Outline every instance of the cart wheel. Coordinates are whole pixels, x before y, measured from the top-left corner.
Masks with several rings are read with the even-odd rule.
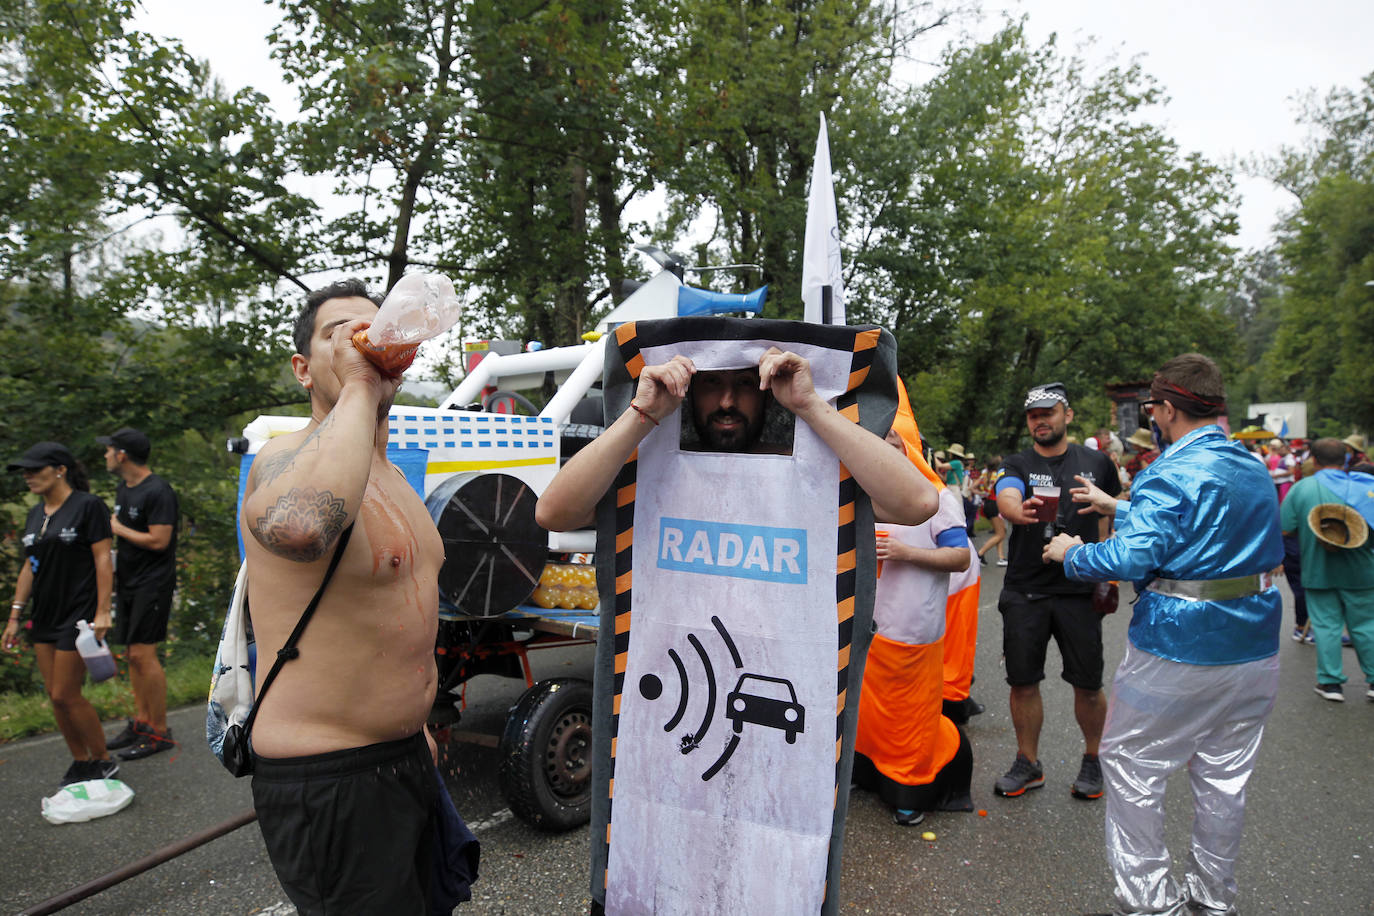
[[[592,736],[592,685],[583,679],[543,680],[527,690],[509,712],[500,744],[499,783],[510,809],[533,827],[553,833],[585,825],[590,817]]]

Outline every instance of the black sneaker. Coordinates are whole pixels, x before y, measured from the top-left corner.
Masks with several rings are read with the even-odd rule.
[[[1339,684],[1326,684],[1318,683],[1315,688],[1316,693],[1325,699],[1336,702],[1344,702],[1342,686]]]
[[[86,778],[91,779],[113,779],[119,772],[119,766],[117,762],[112,759],[89,761],[90,769],[90,775]]]
[[[62,777],[60,785],[64,786],[83,781],[87,779],[92,778],[91,773],[90,761],[78,761],[74,760]]]
[[[1019,752],[1010,770],[995,782],[994,790],[997,795],[1005,797],[1017,797],[1029,790],[1043,786],[1044,782],[1043,770],[1037,762],[1032,762]]]
[[[106,740],[106,747],[110,750],[116,750],[128,747],[137,742],[144,733],[143,723],[133,719],[128,719],[125,728],[112,738]]]
[[[122,751],[117,755],[124,760],[132,760],[144,758],[173,748],[175,744],[171,736],[170,726],[165,733],[160,733],[151,727],[141,734],[139,740],[127,749]]]
[[[1071,794],[1076,798],[1088,800],[1094,800],[1102,797],[1104,790],[1100,761],[1096,755],[1083,754],[1079,774],[1071,786]]]
[[[916,811],[905,811],[898,809],[894,810],[893,819],[895,823],[901,826],[914,826],[919,824],[923,821],[925,816],[924,812]]]

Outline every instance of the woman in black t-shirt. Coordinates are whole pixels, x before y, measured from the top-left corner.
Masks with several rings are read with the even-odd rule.
[[[41,499],[28,513],[22,540],[24,556],[2,642],[7,650],[17,645],[21,611],[32,600],[29,635],[57,725],[74,758],[61,784],[112,777],[119,767],[110,759],[98,713],[82,693],[86,669],[75,647],[78,619],[90,622],[99,639],[111,626],[110,603],[112,586],[111,533],[108,508],[90,490],[84,469],[63,445],[53,442],[40,442],[9,464],[7,469],[21,472],[28,488]]]

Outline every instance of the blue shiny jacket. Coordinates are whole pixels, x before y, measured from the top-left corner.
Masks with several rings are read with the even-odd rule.
[[[1118,579],[1134,581],[1138,595],[1128,633],[1135,647],[1170,660],[1199,665],[1234,664],[1272,656],[1277,653],[1283,601],[1275,587],[1249,597],[1223,601],[1193,601],[1144,590],[1152,578],[1187,580],[1224,579],[1271,571],[1284,560],[1275,488],[1264,465],[1212,424],[1182,437],[1133,480],[1130,503],[1118,502],[1115,537],[1101,543],[1071,547],[1065,558],[1065,573],[1071,579],[1096,581]]]

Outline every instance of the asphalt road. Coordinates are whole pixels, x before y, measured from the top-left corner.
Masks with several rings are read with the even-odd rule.
[[[974,804],[988,815],[935,813],[918,828],[897,827],[875,795],[859,792],[851,800],[841,889],[842,913],[1055,916],[1109,910],[1111,881],[1103,856],[1102,803],[1077,801],[1067,792],[1082,751],[1067,685],[1057,678],[1058,656],[1052,648],[1044,690],[1046,718],[1041,747],[1047,787],[1017,799],[996,798],[990,788],[1015,754],[1000,665],[1000,623],[995,606],[1002,570],[985,566],[975,697],[989,707],[969,728],[975,755]],[[1286,638],[1281,642],[1282,690],[1249,790],[1246,835],[1238,874],[1243,914],[1362,916],[1374,913],[1374,793],[1369,782],[1374,755],[1374,704],[1364,699],[1363,681],[1352,651],[1346,650],[1347,702],[1338,705],[1315,696],[1313,650]],[[226,775],[201,742],[202,707],[175,710],[171,725],[185,745],[178,751],[124,764],[121,775],[138,795],[126,811],[88,824],[52,826],[41,819],[39,805],[68,764],[64,745],[55,735],[0,746],[0,911],[13,914],[250,808],[249,784]],[[472,902],[457,912],[529,916],[587,912],[587,832],[542,835],[512,817],[495,785],[496,750],[474,744],[450,743],[446,763],[453,798],[483,843],[481,874]],[[253,824],[68,908],[76,914],[291,914]],[[523,684],[484,675],[470,682],[461,729],[495,734]],[[1187,855],[1191,802],[1185,774],[1174,778],[1167,804],[1167,837],[1180,874]],[[590,675],[589,648],[534,653],[535,677]],[[1121,658],[1130,609],[1124,605],[1105,625],[1109,675]]]

